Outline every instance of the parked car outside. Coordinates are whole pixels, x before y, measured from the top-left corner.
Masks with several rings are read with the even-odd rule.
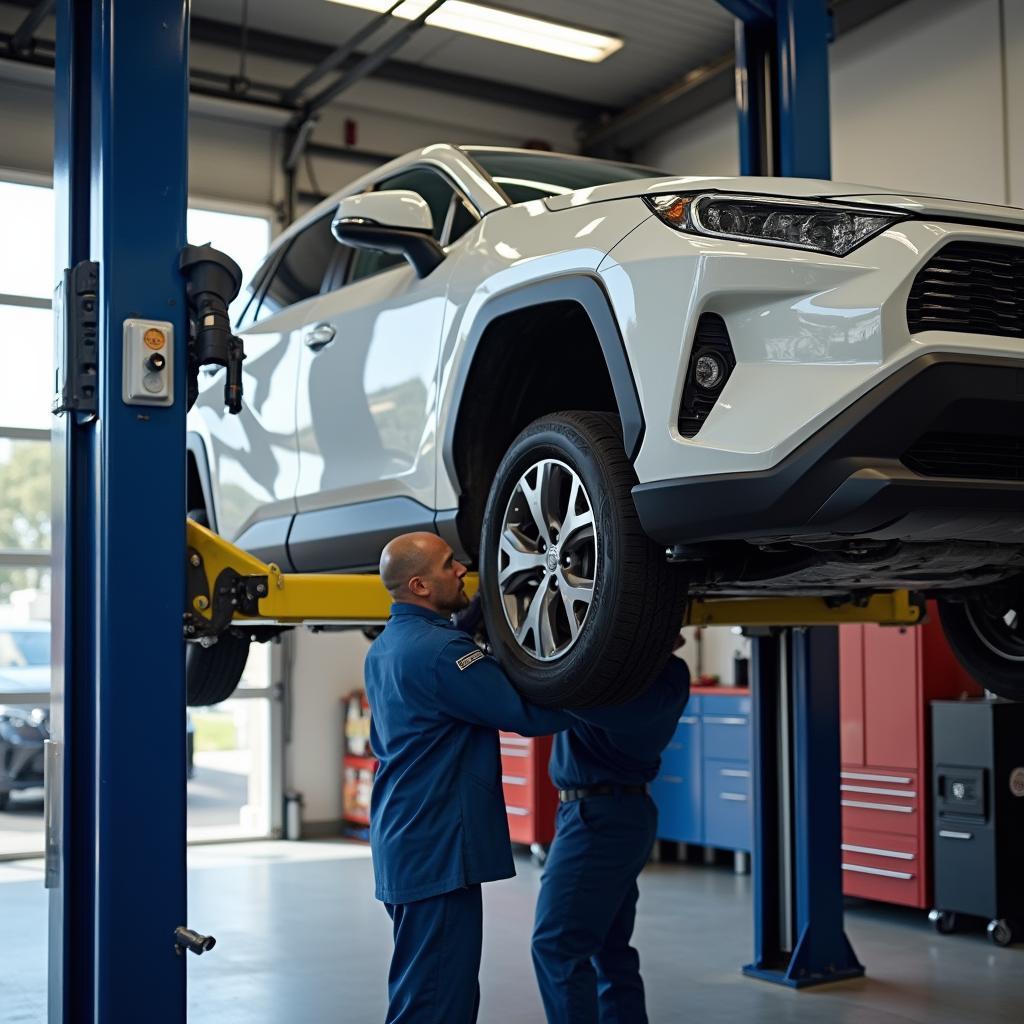
[[[44,744],[49,737],[49,701],[39,699],[38,695],[48,693],[50,688],[50,630],[48,624],[27,622],[15,625],[0,624],[0,692],[6,695],[0,703],[0,810],[5,809],[9,802],[11,792],[43,786]],[[19,694],[26,695],[23,702]]]
[[[436,530],[480,573],[490,642],[517,687],[541,705],[615,704],[641,689],[667,655],[689,597],[817,595],[842,604],[904,587],[938,599],[949,640],[968,669],[996,693],[1024,697],[1024,238],[1024,210],[805,179],[678,177],[646,168],[551,153],[436,144],[395,160],[324,201],[281,235],[253,280],[238,330],[244,339],[246,405],[238,418],[223,413],[219,383],[208,375],[190,419],[188,507],[241,546],[292,571],[373,570],[382,544],[407,529]],[[249,638],[240,632],[190,652],[189,700],[207,704],[230,694],[243,668]]]

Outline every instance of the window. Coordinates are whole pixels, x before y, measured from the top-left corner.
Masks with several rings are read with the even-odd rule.
[[[253,292],[263,280],[270,261],[264,259],[270,242],[270,221],[265,217],[205,208],[190,208],[187,213],[187,236],[192,244],[209,243],[235,260],[242,272],[242,287],[238,296],[229,306],[229,317],[234,324],[246,309]]]
[[[0,239],[0,360],[9,371],[0,375],[0,707],[20,709],[22,750],[36,748],[37,756],[16,758],[21,773],[12,792],[0,791],[0,855],[41,852],[43,843],[42,746],[47,734],[50,679],[51,497],[51,442],[53,379],[54,200],[48,186],[0,181],[0,221],[5,227]],[[207,209],[188,210],[188,239],[195,244],[210,242],[236,259],[246,279],[252,275],[265,257],[270,234],[269,218]],[[12,763],[8,738],[0,737],[0,772]],[[227,785],[217,813],[232,814]],[[242,312],[249,297],[243,295],[230,307],[233,316]]]
[[[320,293],[327,270],[338,248],[338,244],[331,230],[331,223],[334,214],[333,210],[302,230],[288,243],[287,250],[277,266],[255,318],[257,322],[291,305]]]
[[[453,203],[453,207],[451,215],[451,223],[447,238],[447,244],[452,244],[460,238],[478,222],[478,217],[466,201],[456,194]]]
[[[466,152],[505,192],[514,203],[615,182],[662,176],[666,173],[650,167],[545,152],[492,150],[467,147]]]

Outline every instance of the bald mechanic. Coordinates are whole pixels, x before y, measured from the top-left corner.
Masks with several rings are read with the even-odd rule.
[[[559,793],[556,835],[547,860],[537,904],[532,950],[536,973],[548,1024],[647,1024],[638,953],[630,944],[639,892],[636,879],[649,858],[656,834],[657,810],[646,789],[658,773],[662,751],[673,736],[689,694],[690,678],[686,663],[671,655],[664,669],[642,696],[620,706],[576,711],[574,726],[555,737],[548,771]]]
[[[365,663],[365,687],[371,710],[371,746],[379,764],[372,791],[370,834],[377,896],[393,921],[395,948],[390,968],[388,1024],[469,1024],[477,1019],[482,932],[481,883],[515,875],[501,781],[498,728],[539,736],[566,728],[572,720],[564,713],[532,707],[521,699],[494,659],[481,652],[468,634],[453,626],[449,616],[468,605],[463,581],[466,571],[446,542],[432,533],[402,535],[385,546],[380,563],[381,579],[395,600],[387,626],[370,648]]]

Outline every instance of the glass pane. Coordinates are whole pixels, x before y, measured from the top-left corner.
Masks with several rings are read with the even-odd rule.
[[[262,302],[257,318],[261,320],[286,307],[319,293],[330,261],[337,251],[338,244],[331,231],[332,211],[307,227],[291,241],[285,254],[276,270]]]
[[[15,568],[0,566],[0,855],[41,852],[43,845],[43,745],[49,734],[49,700],[39,696],[50,690],[50,570],[45,568]]]
[[[0,181],[0,222],[3,226],[3,239],[0,243],[0,293],[52,299],[55,281],[54,260],[54,210],[52,190],[48,187],[30,186]]]
[[[270,241],[270,221],[265,217],[230,213],[200,209],[189,209],[187,215],[187,236],[191,244],[211,244],[231,257],[240,266],[243,284],[238,297],[228,308],[232,324],[240,317],[250,294],[245,286],[255,274],[267,252]]]
[[[531,183],[550,193],[555,193],[622,181],[664,176],[665,172],[649,167],[560,154],[537,152],[490,150],[470,148],[468,153],[500,185],[505,178],[519,184]]]
[[[48,441],[14,441],[0,437],[0,550],[48,550],[50,546],[51,487],[51,447]],[[2,581],[0,582],[0,599],[4,597]]]
[[[52,313],[48,310],[0,305],[0,364],[4,369],[0,376],[0,425],[8,426],[50,429],[52,416],[51,409],[54,390]]]
[[[218,838],[265,836],[270,833],[270,785],[271,731],[270,700],[262,698],[227,700],[213,707],[189,709],[186,718],[186,748],[188,752],[188,836],[189,840]],[[253,644],[242,686],[267,685],[270,669],[270,644]]]

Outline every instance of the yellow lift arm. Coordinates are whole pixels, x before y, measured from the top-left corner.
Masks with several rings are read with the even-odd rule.
[[[184,617],[185,638],[210,643],[231,625],[353,624],[358,626],[386,621],[392,601],[375,574],[285,574],[277,565],[264,563],[189,518],[187,522],[187,605]],[[788,597],[694,600],[688,606],[684,624],[698,626],[799,626],[877,623],[888,625],[914,625],[923,621],[923,603],[907,590],[876,595],[864,601],[839,603],[822,598]],[[474,573],[466,578],[466,590],[472,595],[479,585]]]

